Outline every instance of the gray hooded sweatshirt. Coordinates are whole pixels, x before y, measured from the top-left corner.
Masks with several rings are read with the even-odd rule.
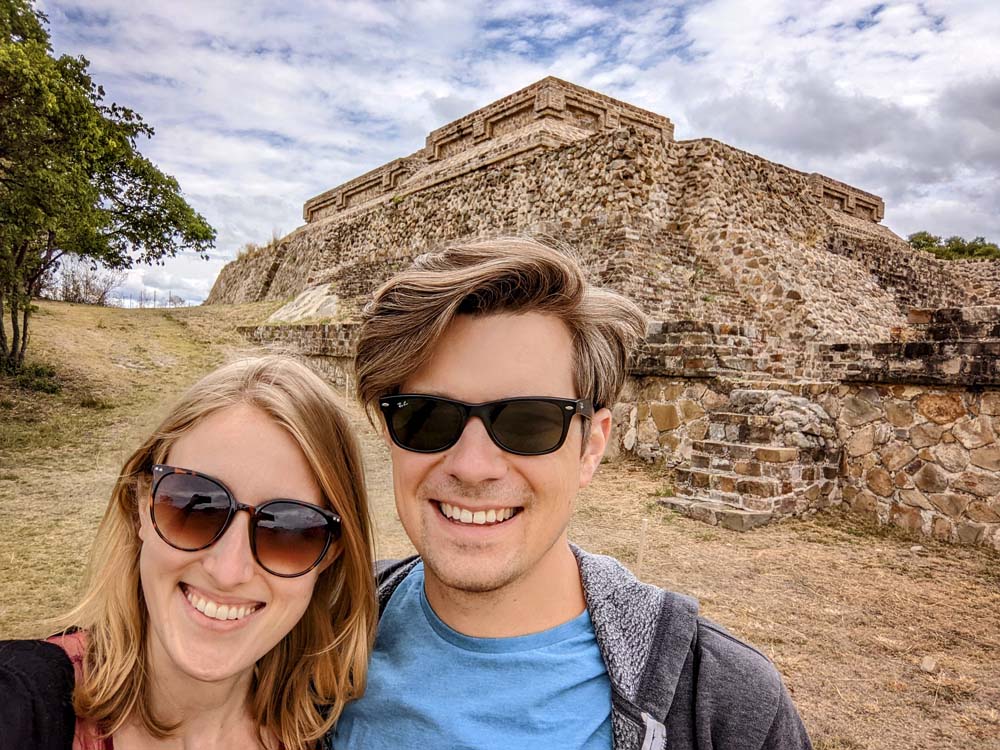
[[[699,616],[696,600],[639,581],[614,558],[588,553],[574,546],[588,610],[612,688],[613,750],[811,750],[807,733],[774,665],[760,652],[728,634],[723,628]],[[419,560],[415,556],[405,560],[380,562],[378,595],[381,614],[395,589]]]

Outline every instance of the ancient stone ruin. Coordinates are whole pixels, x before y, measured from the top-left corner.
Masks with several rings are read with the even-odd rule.
[[[246,331],[255,341],[300,352],[343,387],[351,384],[350,358],[359,310],[377,285],[422,253],[461,239],[513,234],[555,239],[575,245],[595,282],[617,289],[639,302],[653,320],[623,400],[614,407],[616,431],[611,455],[627,453],[670,468],[674,478],[662,503],[707,522],[739,529],[841,503],[859,514],[943,540],[1000,547],[1000,261],[944,261],[914,249],[883,225],[883,199],[823,175],[803,173],[710,139],[676,140],[670,119],[560,80],[548,77],[428,134],[425,147],[306,201],[303,226],[278,242],[223,268],[208,303],[290,300],[267,324]]]

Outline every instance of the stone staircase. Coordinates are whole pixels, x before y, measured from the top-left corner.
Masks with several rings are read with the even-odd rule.
[[[815,376],[852,382],[901,382],[928,384],[949,384],[1000,385],[1000,305],[957,308],[911,309],[908,316],[909,326],[893,331],[893,341],[873,344],[853,343],[811,345],[811,373]]]
[[[726,410],[709,412],[707,433],[703,439],[693,441],[689,465],[675,470],[675,496],[660,499],[664,505],[702,521],[741,531],[766,523],[774,517],[792,515],[829,503],[836,488],[838,454],[821,434],[833,439],[834,431],[828,416],[823,430],[818,426],[822,419],[815,405],[766,381],[748,382],[732,390]],[[797,419],[802,429],[788,430],[789,414],[806,415]],[[816,423],[808,422],[813,415]]]
[[[755,328],[748,324],[715,323],[697,320],[677,319],[664,321],[652,321],[649,325],[646,341],[636,355],[632,371],[637,375],[698,377],[703,378],[754,372],[757,333]]]

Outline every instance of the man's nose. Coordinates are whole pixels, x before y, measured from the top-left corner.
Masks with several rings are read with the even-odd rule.
[[[238,511],[221,538],[206,550],[202,565],[222,590],[231,589],[250,580],[254,576],[256,562],[253,556],[250,544],[249,529],[250,516],[246,511]]]
[[[482,420],[472,416],[466,424],[457,443],[446,451],[445,466],[446,470],[461,482],[474,483],[500,478],[505,474],[508,465],[505,452],[492,441]]]

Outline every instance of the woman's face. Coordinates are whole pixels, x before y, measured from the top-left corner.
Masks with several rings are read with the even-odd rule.
[[[254,560],[249,543],[249,513],[239,511],[221,538],[207,549],[191,552],[176,550],[161,539],[151,523],[148,495],[140,499],[140,578],[149,616],[150,658],[154,674],[163,678],[170,669],[201,681],[213,682],[246,675],[256,661],[283,639],[301,618],[310,601],[322,565],[297,578],[280,578],[267,572]],[[301,450],[291,436],[262,411],[246,405],[236,405],[211,414],[175,442],[166,459],[167,465],[198,471],[221,480],[241,503],[257,505],[271,499],[284,497],[323,506],[321,490]],[[200,611],[191,600],[215,603],[216,607],[201,605],[209,614],[222,605],[243,615],[235,619],[219,620]]]

